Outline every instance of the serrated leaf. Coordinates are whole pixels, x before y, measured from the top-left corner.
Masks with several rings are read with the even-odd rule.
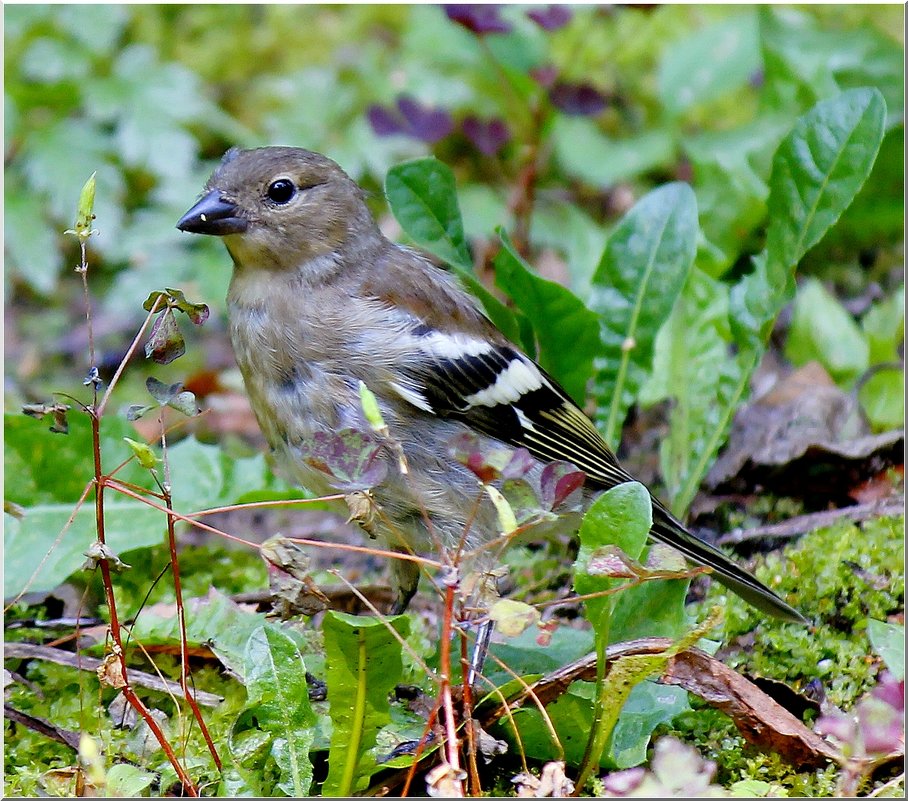
[[[380,728],[390,722],[388,694],[402,676],[401,645],[385,626],[389,623],[400,636],[405,637],[409,631],[409,620],[405,617],[380,620],[352,616],[335,612],[327,612],[322,627],[325,645],[329,711],[333,726],[329,756],[329,770],[321,792],[326,796],[350,796],[366,787],[370,776],[376,769],[375,757],[371,752]]]
[[[495,258],[496,285],[506,292],[532,323],[539,346],[539,360],[543,367],[553,374],[572,398],[580,404],[584,401],[594,356],[599,349],[599,328],[597,316],[584,305],[568,288],[535,274],[518,254],[506,232],[499,227],[502,248]]]
[[[263,626],[252,633],[246,645],[245,658],[245,681],[248,697],[246,710],[254,716],[257,728],[272,734],[270,751],[280,772],[277,787],[290,797],[307,797],[312,781],[313,767],[309,757],[309,750],[313,742],[316,717],[309,700],[305,664],[296,643],[275,627]]]
[[[242,682],[246,681],[246,663],[245,658],[248,642],[253,633],[264,625],[290,638],[300,649],[307,643],[303,633],[293,628],[287,628],[268,620],[264,613],[250,611],[247,607],[241,606],[213,587],[206,596],[187,599],[185,620],[188,642],[208,645],[223,665]],[[139,617],[134,625],[134,636],[149,644],[171,644],[180,641],[180,621],[175,605],[163,608],[148,609]]]
[[[660,187],[642,198],[616,227],[609,239],[593,281],[589,306],[599,316],[601,348],[595,362],[594,393],[597,404],[597,417],[607,442],[617,446],[625,417],[652,366],[653,348],[657,332],[669,314],[691,268],[696,251],[698,228],[695,196],[687,184],[674,183]]]
[[[660,468],[672,512],[683,517],[692,498],[713,461],[721,443],[715,436],[720,425],[722,411],[730,405],[741,377],[739,365],[729,351],[728,287],[694,268],[656,342],[652,378],[645,387],[645,405],[668,398],[672,399],[667,436],[660,442]]]

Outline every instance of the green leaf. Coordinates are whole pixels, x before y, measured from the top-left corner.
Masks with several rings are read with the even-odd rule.
[[[14,191],[11,187],[12,182],[8,176],[4,194],[4,225],[8,275],[15,275],[36,291],[47,295],[56,287],[63,262],[63,255],[58,246],[56,233],[47,219],[47,209],[41,198],[23,191]]]
[[[496,284],[507,293],[532,323],[539,345],[539,362],[554,376],[577,403],[583,405],[594,356],[598,349],[599,335],[597,317],[567,288],[539,276],[523,261],[504,230],[499,229],[502,247],[495,259]]]
[[[674,718],[690,709],[686,692],[682,688],[659,685],[654,682],[644,681],[632,687],[600,761],[600,766],[609,769],[622,769],[636,766],[646,761],[647,749],[653,731],[658,725],[670,723]],[[568,765],[575,766],[581,762],[586,747],[587,735],[593,724],[595,685],[591,682],[578,681],[571,684],[567,691],[546,708],[564,750],[564,757]],[[516,713],[520,736],[520,740],[528,757],[541,760],[560,759],[560,752],[552,741],[550,731],[536,708],[523,708]],[[520,747],[509,724],[502,724],[498,731],[516,748]]]
[[[594,392],[597,403],[597,419],[603,427],[605,439],[613,446],[617,444],[625,417],[652,366],[653,350],[656,334],[670,312],[691,268],[696,251],[698,228],[695,196],[688,185],[674,182],[652,191],[635,205],[612,232],[594,278],[589,305],[599,317],[602,348],[595,362]]]
[[[759,10],[761,44],[765,69],[764,95],[769,105],[778,107],[794,101],[805,106],[843,90],[856,87],[875,87],[883,93],[889,111],[888,128],[898,125],[904,117],[904,48],[894,39],[875,29],[872,24],[852,23],[838,30],[819,27],[815,16],[792,8],[764,7]]]
[[[388,624],[402,637],[408,636],[409,620],[401,616],[385,620],[363,618],[331,611],[326,614],[322,626],[325,646],[329,711],[333,726],[329,756],[329,770],[321,792],[326,796],[349,796],[365,788],[371,775],[377,767],[372,749],[379,729],[390,722],[388,694],[402,676],[401,644],[388,630]]]
[[[82,415],[70,415],[70,433],[66,438],[50,435],[39,422],[17,414],[5,417],[5,498],[25,507],[21,520],[7,514],[4,535],[6,566],[4,592],[7,598],[21,591],[37,569],[38,573],[30,587],[34,591],[46,591],[55,588],[83,564],[82,554],[96,539],[95,513],[91,495],[79,511],[58,544],[54,544],[73,511],[75,503],[93,475],[91,437],[87,419]],[[215,446],[200,444],[192,437],[168,449],[175,508],[182,513],[240,501],[249,492],[285,486],[266,468],[263,455],[235,460]],[[166,529],[165,515],[148,505],[108,490],[105,496],[107,546],[119,554],[162,542]],[[122,438],[136,432],[121,418],[110,417],[102,419],[102,461],[109,470],[133,454]],[[147,473],[137,464],[130,464],[116,473],[119,480],[141,485],[149,483]]]
[[[213,586],[205,597],[189,599],[186,604],[186,620],[187,638],[190,643],[208,645],[224,666],[242,682],[246,683],[247,662],[246,657],[249,641],[253,634],[263,626],[291,638],[297,647],[302,647],[306,641],[302,633],[292,628],[283,628],[279,624],[267,620],[265,614],[252,611],[237,604]],[[143,611],[134,625],[133,635],[143,643],[154,644],[172,644],[180,640],[179,620],[174,607],[168,609]]]
[[[713,441],[713,435],[721,420],[721,410],[728,405],[740,379],[738,363],[729,354],[728,291],[726,284],[714,280],[698,269],[693,269],[669,318],[657,336],[652,377],[641,393],[641,401],[648,406],[665,399],[672,399],[667,436],[660,442],[660,468],[672,512],[683,518],[689,498],[681,496],[682,486],[698,486],[715,453],[707,451]]]
[[[23,591],[42,592],[52,590],[81,568],[85,560],[83,555],[97,539],[94,505],[90,497],[74,516],[72,523],[57,543],[57,539],[73,513],[74,503],[58,504],[43,503],[25,509],[21,519],[9,514],[5,515],[4,536],[4,597],[9,598]],[[166,529],[166,521],[163,514],[138,501],[119,500],[114,497],[105,502],[105,531],[108,548],[121,555],[136,548],[146,547],[162,542]]]
[[[784,290],[784,299],[791,299],[794,287],[792,269],[838,219],[854,198],[870,173],[883,138],[886,110],[885,102],[879,91],[872,89],[853,89],[818,104],[798,120],[782,142],[773,160],[768,207],[770,223],[767,232],[768,267],[774,290]]]
[[[136,766],[121,762],[113,765],[106,774],[105,795],[112,797],[130,797],[134,798],[143,796],[145,791],[159,778],[155,773],[143,770]]]
[[[248,641],[245,654],[245,680],[248,696],[246,709],[255,719],[258,729],[270,733],[272,737],[270,751],[280,772],[277,787],[290,797],[304,797],[308,795],[312,780],[313,768],[308,754],[314,738],[316,716],[309,701],[305,665],[297,645],[286,635],[274,627],[263,626],[252,633]]]
[[[472,271],[472,260],[466,242],[460,211],[457,201],[455,178],[449,167],[433,157],[409,161],[391,168],[385,178],[385,193],[394,215],[407,234],[419,245],[448,263]]]
[[[648,130],[635,136],[618,139],[607,137],[592,120],[576,117],[559,116],[554,123],[552,134],[556,157],[564,171],[573,177],[589,185],[609,187],[652,170],[670,165],[676,156],[676,145],[673,135],[665,129]]]
[[[771,161],[781,139],[790,130],[792,119],[789,115],[776,114],[759,117],[751,123],[726,131],[707,131],[687,137],[681,143],[693,170],[693,180],[704,240],[700,243],[697,265],[711,276],[718,277],[731,267],[749,244],[749,237],[765,219]]]
[[[870,349],[870,364],[873,365],[900,360],[899,348],[904,339],[905,307],[905,297],[904,284],[886,299],[875,304],[866,312],[861,321],[862,328]]]
[[[618,546],[630,559],[638,560],[646,543],[652,523],[652,508],[650,494],[643,485],[637,482],[627,482],[611,489],[599,496],[584,516],[579,532],[580,547],[574,566],[574,590],[581,595],[609,590],[626,582],[622,580],[589,574],[589,565],[597,550],[609,545]],[[608,624],[614,596],[603,596],[586,600],[587,616],[598,638],[609,641]]]
[[[874,431],[885,431],[903,428],[905,419],[905,376],[904,369],[896,367],[882,369],[870,376],[860,389],[858,395],[862,407],[869,420]]]
[[[694,105],[710,102],[733,90],[744,86],[761,67],[758,39],[757,15],[751,12],[736,15],[698,30],[667,48],[659,70],[659,92],[663,105],[672,115],[678,115]]]
[[[867,622],[867,633],[874,650],[882,657],[887,667],[897,680],[902,681],[905,675],[905,630],[903,625],[890,624],[870,618]]]
[[[482,285],[473,273],[473,264],[467,245],[457,197],[454,175],[445,164],[433,158],[425,158],[407,162],[391,167],[385,179],[385,193],[394,216],[414,242],[450,265],[470,291],[481,300],[489,318],[511,341],[520,342],[520,332],[514,314]]]
[[[839,301],[825,289],[821,282],[814,278],[808,278],[800,285],[795,299],[792,320],[785,346],[785,356],[797,367],[815,360],[821,363],[838,383],[846,388],[851,387],[856,379],[867,370],[869,359],[868,345],[857,323]]]

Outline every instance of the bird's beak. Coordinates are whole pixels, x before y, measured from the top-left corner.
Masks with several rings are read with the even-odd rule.
[[[242,233],[247,229],[248,223],[240,214],[239,206],[223,198],[219,190],[212,190],[195,204],[179,221],[176,227],[186,232],[222,236],[230,234]]]

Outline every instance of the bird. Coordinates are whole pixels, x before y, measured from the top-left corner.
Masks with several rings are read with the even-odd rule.
[[[234,264],[227,300],[229,337],[250,401],[262,431],[286,477],[313,491],[332,492],[331,480],[306,459],[306,443],[319,432],[367,428],[360,389],[362,382],[376,399],[383,422],[404,458],[389,458],[386,478],[370,492],[379,512],[368,533],[384,537],[392,549],[414,553],[457,549],[465,536],[464,553],[495,540],[500,527],[495,506],[487,496],[477,502],[477,477],[450,453],[451,440],[474,434],[483,447],[527,450],[532,458],[532,481],[553,461],[566,461],[584,473],[583,508],[608,489],[635,480],[623,469],[595,426],[551,376],[494,325],[454,276],[415,250],[385,238],[366,203],[366,192],[329,157],[294,146],[228,150],[198,199],[176,224],[180,231],[221,237]],[[692,532],[653,495],[651,538],[674,547],[693,564],[711,568],[716,579],[759,610],[787,622],[807,623],[802,614],[718,549]],[[405,610],[418,586],[421,571],[413,560],[392,559],[396,614]],[[576,531],[579,517],[565,515]]]

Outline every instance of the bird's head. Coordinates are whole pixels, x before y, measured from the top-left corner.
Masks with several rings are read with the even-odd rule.
[[[362,191],[335,162],[322,155],[299,148],[267,147],[250,150],[231,149],[207,182],[203,196],[176,224],[179,229],[187,232],[222,236],[238,268],[249,266],[273,270],[293,269],[317,258],[341,253],[363,235],[372,236],[378,231],[364,201]]]

